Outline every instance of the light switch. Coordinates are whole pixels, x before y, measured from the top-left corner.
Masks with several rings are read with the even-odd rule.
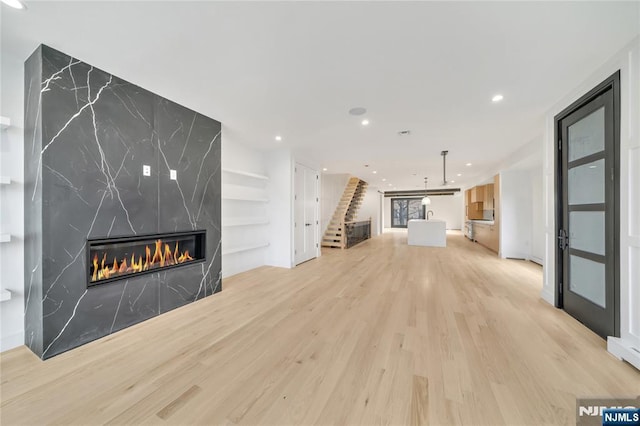
[[[150,176],[151,174],[151,169],[149,165],[143,165],[143,175],[146,176]]]
[[[177,174],[176,170],[170,170],[170,179],[173,180],[177,180]]]

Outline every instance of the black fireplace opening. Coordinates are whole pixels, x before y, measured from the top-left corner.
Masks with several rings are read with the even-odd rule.
[[[201,262],[206,261],[206,229],[197,231],[157,234],[128,237],[97,239],[89,239],[87,244],[88,286],[93,286],[144,274],[157,272]]]

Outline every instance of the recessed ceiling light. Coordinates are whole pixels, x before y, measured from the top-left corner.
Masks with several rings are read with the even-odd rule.
[[[457,174],[458,178],[459,177],[463,175],[460,173]]]
[[[377,174],[377,171],[372,171],[373,174]]]
[[[450,183],[455,183],[455,181],[453,180],[451,180]]]
[[[323,171],[327,171],[328,169],[327,168],[323,168]]]
[[[367,119],[363,119],[365,120],[362,120],[361,124],[364,126],[370,125],[369,124],[369,120]]]
[[[382,181],[385,182],[386,180],[386,178],[383,178]]]
[[[499,102],[504,99],[503,95],[499,94],[497,94],[492,97],[492,102]]]
[[[390,182],[388,185],[389,186],[391,186],[389,187],[393,186]]]
[[[466,166],[470,166],[473,164],[471,163],[466,163]]]
[[[276,135],[278,136],[275,136],[275,140],[279,142],[280,141],[282,141],[282,137],[280,135]]]
[[[16,9],[25,9],[25,6],[23,2],[19,0],[0,0],[0,1],[8,6],[13,8]]]
[[[358,116],[365,114],[367,110],[363,107],[354,107],[349,110],[349,114],[351,115]]]

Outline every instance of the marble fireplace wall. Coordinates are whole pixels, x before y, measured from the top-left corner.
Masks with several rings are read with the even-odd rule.
[[[42,44],[25,63],[25,343],[42,360],[170,310],[221,291],[221,123],[213,120]],[[207,229],[206,262],[87,288],[87,239],[185,231]],[[143,176],[143,165],[150,165],[151,176]],[[170,170],[177,170],[177,180],[170,179]]]

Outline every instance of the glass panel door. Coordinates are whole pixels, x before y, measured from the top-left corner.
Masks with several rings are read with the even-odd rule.
[[[614,112],[614,82],[610,82],[584,101],[571,108],[557,120],[558,175],[557,192],[561,196],[559,200],[558,253],[559,306],[597,333],[603,337],[616,335],[618,312],[616,284],[617,258],[615,246],[615,230],[617,194],[616,178],[617,158],[616,120]]]

